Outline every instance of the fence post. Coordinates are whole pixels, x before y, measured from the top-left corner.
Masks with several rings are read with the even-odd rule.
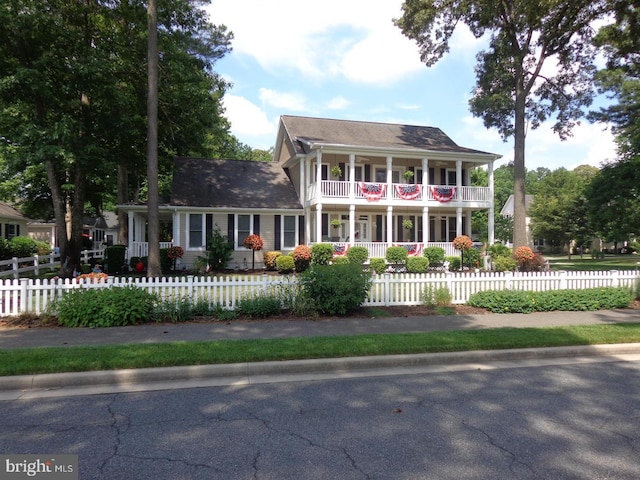
[[[191,301],[194,305],[197,299],[194,296],[194,276],[192,275],[187,275],[187,297],[192,300]]]
[[[505,283],[505,289],[511,290],[512,289],[513,281],[513,272],[509,271],[505,272],[504,271]]]
[[[560,284],[559,289],[564,290],[567,288],[568,281],[567,278],[567,271],[560,271],[559,273],[560,277],[559,275]]]
[[[618,287],[620,284],[619,275],[620,277],[620,273],[618,270],[614,270],[610,272],[611,276],[612,287]]]
[[[20,279],[20,298],[18,311],[21,313],[24,313],[29,311],[28,307],[30,302],[28,296],[29,291],[28,286],[31,281],[30,279]]]
[[[389,306],[390,302],[390,274],[388,273],[384,273],[384,281],[383,285],[384,285],[383,291],[384,299],[383,297],[384,306]]]
[[[39,258],[38,254],[34,254],[34,271],[35,275],[39,275]]]
[[[17,257],[13,257],[12,260],[12,267],[14,279],[18,279],[19,278],[19,274],[18,270],[19,266],[18,263],[18,259]]]

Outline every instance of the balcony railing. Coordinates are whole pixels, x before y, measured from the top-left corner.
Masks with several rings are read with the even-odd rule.
[[[320,182],[320,192],[323,198],[330,199],[344,199],[353,198],[357,200],[364,200],[369,202],[384,201],[417,202],[423,203],[424,201],[441,203],[456,202],[490,202],[492,198],[491,188],[487,187],[464,186],[460,187],[444,185],[430,185],[395,183],[391,184],[375,182],[355,182],[324,180]],[[309,184],[307,200],[312,201],[316,198],[318,183]]]

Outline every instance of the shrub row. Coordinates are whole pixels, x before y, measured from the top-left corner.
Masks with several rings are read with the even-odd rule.
[[[489,290],[476,293],[470,296],[468,304],[475,307],[485,308],[495,313],[526,313],[550,311],[592,311],[602,309],[627,308],[633,299],[632,289],[621,287],[604,287],[579,290],[559,290],[538,292],[517,290]]]
[[[30,257],[35,254],[42,255],[48,255],[51,251],[50,245],[45,242],[37,241],[29,237],[17,236],[10,239],[0,238],[0,260],[8,260],[14,257],[21,258]]]

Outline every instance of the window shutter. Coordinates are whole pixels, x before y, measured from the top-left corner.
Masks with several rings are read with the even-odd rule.
[[[380,242],[384,241],[383,240],[382,236],[383,234],[383,216],[381,215],[376,215],[376,237],[375,241]]]
[[[402,226],[403,218],[402,214],[397,217],[397,223],[396,227],[397,231],[397,235],[396,237],[399,242],[403,237],[403,228]]]
[[[433,185],[435,184],[435,169],[433,168],[429,168],[428,171],[428,184]]]
[[[274,244],[274,248],[276,251],[281,249],[281,219],[282,219],[281,215],[275,215],[274,218],[274,227],[275,235]]]
[[[339,168],[340,168],[342,173],[340,177],[339,178],[340,181],[345,181],[346,172],[345,167],[346,169],[346,164],[344,163],[339,163]]]
[[[305,242],[305,221],[304,216],[300,215],[299,217],[298,215],[298,236],[299,244],[304,244]]]
[[[366,182],[370,182],[371,180],[371,165],[367,164],[365,164],[364,167],[364,181]]]
[[[253,234],[260,235],[260,215],[253,215]]]
[[[234,241],[235,235],[234,236],[235,228],[235,215],[233,214],[228,214],[228,229],[227,236],[230,241]]]
[[[328,214],[323,212],[322,217],[322,222],[321,233],[323,238],[328,237],[329,233],[329,221]]]
[[[446,169],[440,169],[440,185],[447,185],[447,173]]]
[[[206,243],[208,239],[211,235],[213,230],[213,214],[206,214],[205,217],[206,217],[205,226],[205,241]]]

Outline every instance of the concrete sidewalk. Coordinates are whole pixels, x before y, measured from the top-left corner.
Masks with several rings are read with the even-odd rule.
[[[257,383],[365,376],[395,375],[466,369],[507,368],[538,365],[604,361],[640,361],[640,343],[632,344],[462,352],[414,355],[401,355],[213,365],[0,377],[0,400],[57,396],[79,395],[227,385],[245,385]],[[80,328],[76,329],[58,328],[0,329],[0,349],[27,347],[175,342],[232,339],[272,338],[421,332],[509,327],[533,327],[640,322],[640,310],[614,310],[590,312],[560,312],[529,314],[402,317],[295,321],[270,321],[215,323],[157,324],[99,329]]]

